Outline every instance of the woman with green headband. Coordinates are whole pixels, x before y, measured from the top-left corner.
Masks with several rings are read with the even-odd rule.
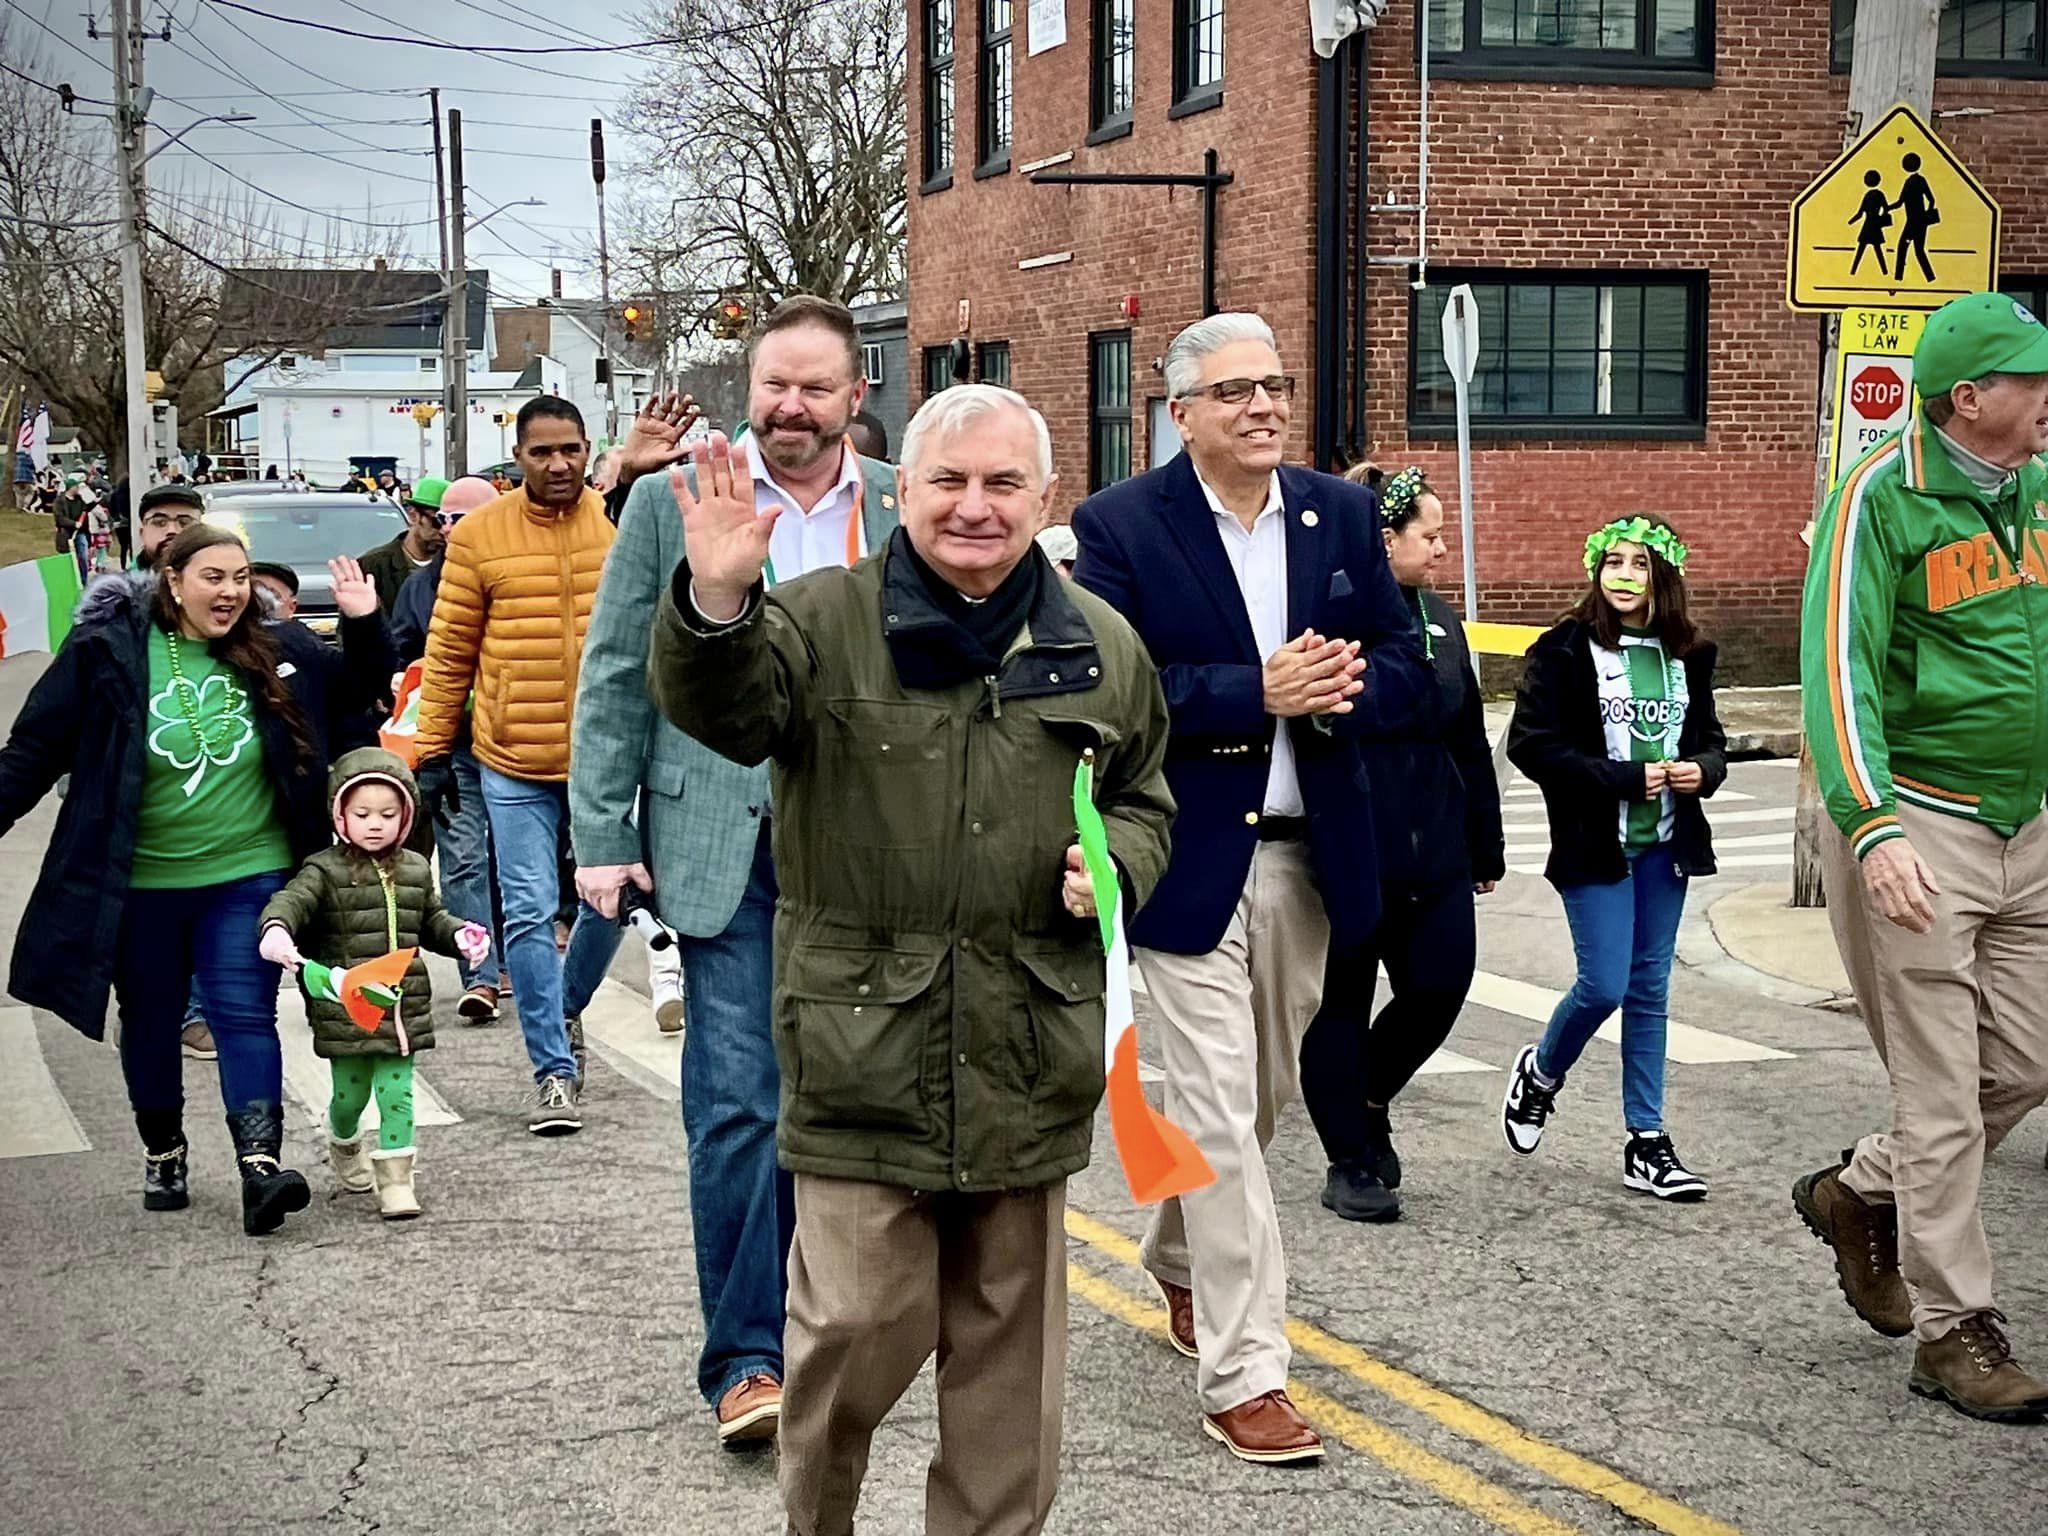
[[[1545,874],[1563,897],[1577,961],[1576,982],[1556,1008],[1541,1041],[1524,1047],[1513,1063],[1501,1113],[1509,1150],[1525,1156],[1535,1152],[1564,1080],[1592,1036],[1617,1009],[1621,1012],[1625,1187],[1666,1200],[1701,1201],[1707,1184],[1681,1162],[1664,1124],[1663,1103],[1668,982],[1689,879],[1716,872],[1703,803],[1726,777],[1725,735],[1712,703],[1715,646],[1700,638],[1688,615],[1683,571],[1688,552],[1666,521],[1636,514],[1608,524],[1585,541],[1588,588],[1573,610],[1531,647],[1509,733],[1508,757],[1543,793],[1552,846]]]
[[[1301,1044],[1303,1097],[1330,1162],[1322,1204],[1348,1221],[1385,1222],[1399,1218],[1402,1165],[1391,1139],[1389,1105],[1445,1040],[1462,1009],[1476,966],[1475,894],[1491,891],[1505,871],[1500,805],[1479,690],[1456,614],[1434,589],[1435,571],[1445,555],[1443,504],[1414,467],[1383,482],[1379,512],[1390,567],[1413,619],[1434,683],[1414,717],[1394,731],[1367,730],[1361,737],[1381,874],[1382,915],[1373,936],[1357,947],[1333,946],[1327,960],[1322,1003]],[[1376,974],[1384,963],[1391,995],[1375,1017]]]

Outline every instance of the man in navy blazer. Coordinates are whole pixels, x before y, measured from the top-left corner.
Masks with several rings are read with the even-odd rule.
[[[1429,686],[1414,615],[1399,598],[1364,488],[1283,463],[1294,384],[1262,319],[1240,313],[1211,316],[1183,330],[1163,359],[1170,407],[1186,451],[1166,465],[1089,497],[1072,519],[1080,550],[1074,576],[1130,619],[1160,670],[1172,722],[1166,775],[1180,809],[1169,868],[1129,931],[1162,1031],[1166,1110],[1200,1145],[1218,1176],[1211,1186],[1158,1208],[1142,1257],[1167,1298],[1175,1347],[1196,1358],[1205,1431],[1242,1459],[1265,1464],[1319,1458],[1322,1443],[1288,1399],[1284,1256],[1263,1154],[1279,1111],[1299,1093],[1299,1043],[1319,1003],[1326,948],[1368,936],[1380,910],[1376,851],[1356,730],[1362,720],[1398,724]]]

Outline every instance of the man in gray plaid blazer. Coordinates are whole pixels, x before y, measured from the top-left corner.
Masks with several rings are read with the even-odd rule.
[[[655,906],[680,936],[687,1008],[681,1093],[699,1288],[706,1329],[698,1380],[727,1446],[772,1439],[779,1424],[786,1256],[794,1218],[788,1179],[776,1170],[775,1131],[779,1085],[771,1032],[772,932],[776,887],[769,842],[769,770],[723,759],[665,721],[650,703],[645,682],[650,632],[658,603],[683,555],[683,525],[669,476],[637,463],[585,640],[573,727],[570,808],[580,894],[610,916],[627,881],[654,892]],[[844,307],[801,295],[771,312],[754,336],[745,448],[760,508],[781,507],[771,545],[770,580],[788,582],[828,565],[847,565],[884,548],[898,521],[894,468],[859,459],[844,434],[865,393],[858,334]],[[656,429],[645,417],[635,423],[630,452]]]

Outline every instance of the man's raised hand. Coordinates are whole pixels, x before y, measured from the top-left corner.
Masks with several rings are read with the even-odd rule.
[[[757,512],[754,482],[741,450],[738,458],[724,434],[713,432],[708,442],[694,445],[690,451],[696,485],[694,493],[680,467],[670,470],[670,480],[682,517],[693,598],[705,617],[721,622],[737,618],[743,612],[747,595],[760,576],[768,558],[770,535],[780,507]]]
[[[621,485],[679,462],[688,452],[682,440],[702,415],[692,396],[674,391],[652,396],[634,418],[619,453],[618,474]]]

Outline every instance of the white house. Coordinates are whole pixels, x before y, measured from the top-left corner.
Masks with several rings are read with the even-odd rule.
[[[444,397],[438,373],[359,373],[344,369],[280,381],[269,379],[253,387],[256,449],[261,465],[277,464],[281,475],[301,468],[316,482],[337,480],[353,465],[372,470],[391,466],[404,480],[444,472],[446,419],[442,414],[422,430],[412,412],[423,401],[439,407]],[[526,401],[541,393],[560,394],[564,383],[559,366],[543,359],[538,383],[522,382],[522,375],[478,372],[470,376],[467,468],[474,473],[509,457],[506,433],[494,418],[511,418]]]

